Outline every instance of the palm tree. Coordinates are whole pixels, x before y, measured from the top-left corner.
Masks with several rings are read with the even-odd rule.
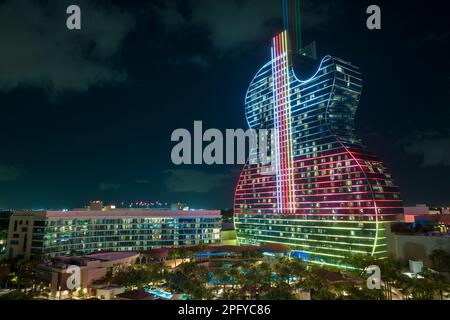
[[[169,254],[171,258],[174,262],[174,266],[176,269],[177,265],[177,258],[180,257],[180,252],[178,248],[175,248],[171,249]]]
[[[437,250],[433,250],[431,254],[430,253],[429,258],[432,262],[434,267],[440,271],[448,270],[449,269],[450,259],[450,255],[446,252],[443,250],[439,249]]]
[[[132,289],[136,288],[140,289],[148,287],[153,280],[147,269],[142,265],[136,265],[119,271],[113,276],[112,281],[114,283],[125,287],[128,289]]]
[[[348,271],[354,274],[359,276],[363,276],[367,267],[374,265],[378,266],[380,268],[383,287],[384,287],[384,292],[386,299],[391,300],[393,297],[392,292],[395,285],[401,281],[402,277],[401,270],[404,262],[393,260],[392,258],[382,259],[378,259],[372,256],[368,255],[353,255],[355,256],[350,256],[345,259],[346,264],[353,267],[348,269]]]
[[[212,299],[213,297],[212,291],[209,287],[211,279],[210,274],[206,268],[202,266],[200,266],[193,262],[189,262],[182,264],[175,270],[165,275],[167,283],[169,283],[169,287],[173,290],[180,291],[184,293],[188,294],[194,299]]]
[[[11,273],[9,266],[5,265],[1,265],[3,266],[0,266],[0,288],[4,288],[3,287],[7,288],[10,281],[11,275],[10,277]]]
[[[271,288],[273,284],[274,280],[272,269],[271,265],[267,262],[263,262],[258,265],[257,264],[259,274],[260,282],[260,286],[259,291],[260,289],[260,295]]]
[[[245,272],[244,276],[239,279],[243,280],[241,284],[241,289],[244,293],[250,297],[250,299],[255,299],[258,295],[261,284],[261,279],[258,267],[257,267],[253,265],[249,265]]]
[[[269,288],[266,292],[263,293],[262,298],[268,300],[294,300],[296,296],[292,293],[292,289],[289,285],[284,282],[279,282],[281,283],[278,283],[274,286]]]
[[[289,286],[290,282],[290,278],[291,272],[289,261],[289,258],[283,257],[279,259],[278,259],[276,263],[274,265],[274,273],[276,274],[277,280],[281,282],[286,282]]]
[[[444,300],[444,292],[448,291],[450,290],[450,286],[446,279],[442,274],[435,272],[433,272],[428,269],[424,269],[421,275],[430,281],[430,283],[434,290],[438,293],[440,300]]]
[[[301,283],[301,287],[303,290],[311,292],[311,299],[313,294],[313,293],[319,291],[319,290],[322,286],[322,282],[320,278],[315,274],[310,271],[312,270],[308,270],[304,275],[302,278]]]
[[[316,291],[315,291],[313,296],[312,294],[312,299],[315,300],[336,300],[337,298],[337,296],[334,291],[332,285],[331,287],[328,283],[324,282],[320,288]]]
[[[433,298],[434,293],[433,292],[434,290],[430,282],[424,279],[410,278],[406,280],[407,284],[406,290],[409,294],[412,300],[432,300]]]
[[[357,283],[347,282],[341,283],[341,298],[345,300],[384,300],[384,292],[380,290],[372,290],[368,289],[366,285],[360,285]],[[347,295],[342,294],[344,291]]]
[[[233,289],[237,294],[241,300],[246,300],[247,296],[247,292],[245,290],[248,286],[247,274],[250,263],[249,263],[245,261],[240,261],[233,265],[234,266],[230,269],[230,273],[232,277],[233,281]]]
[[[230,276],[230,282],[232,286],[231,290],[234,292],[235,292],[236,286],[239,282],[240,278],[242,274],[241,272],[241,268],[242,264],[240,263],[235,263],[229,268],[228,273]]]

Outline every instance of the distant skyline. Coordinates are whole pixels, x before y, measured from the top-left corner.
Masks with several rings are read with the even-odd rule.
[[[103,200],[105,204],[138,201],[184,202],[195,208],[231,208],[236,182],[242,166],[174,166],[171,161],[171,133],[178,128],[193,129],[194,121],[201,120],[206,128],[231,129],[248,129],[244,112],[244,96],[255,73],[270,57],[270,40],[281,27],[281,2],[277,0],[202,0],[116,1],[76,0],[82,11],[82,31],[68,31],[65,27],[65,9],[72,1],[47,2],[18,0],[5,0],[0,3],[0,97],[1,105],[0,142],[0,208],[80,208],[92,200]],[[450,36],[446,6],[444,1],[382,1],[304,0],[304,44],[317,40],[319,58],[329,54],[352,62],[360,68],[363,75],[363,92],[356,119],[357,134],[388,166],[399,186],[405,204],[450,205],[450,109],[448,105],[450,90]],[[376,3],[382,8],[382,31],[369,31],[366,27],[366,7]]]

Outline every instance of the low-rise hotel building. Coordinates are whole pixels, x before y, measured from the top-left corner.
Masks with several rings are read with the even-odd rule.
[[[102,300],[109,300],[111,295],[119,294],[124,292],[124,288],[117,286],[109,286],[105,289],[105,285],[98,287],[94,283],[104,278],[110,272],[136,264],[139,260],[140,254],[136,252],[102,252],[85,256],[63,257],[57,257],[44,261],[36,267],[36,278],[42,282],[49,284],[50,292],[49,299],[65,299],[69,297],[71,291],[68,287],[69,278],[73,273],[68,269],[75,266],[79,268],[79,287],[71,290],[79,291],[80,289],[91,296],[96,289],[98,294]]]
[[[140,252],[157,248],[187,246],[203,244],[220,244],[221,218],[220,211],[187,211],[123,210],[118,209],[107,211],[36,211],[14,212],[10,220],[7,243],[7,258],[22,256],[27,259],[31,256],[50,257],[64,256],[73,254],[84,255],[100,251],[135,251]]]

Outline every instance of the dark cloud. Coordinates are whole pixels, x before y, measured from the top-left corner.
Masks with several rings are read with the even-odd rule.
[[[140,180],[135,180],[135,183],[140,184],[148,184],[152,183],[148,180],[142,179],[138,179]]]
[[[186,0],[182,1],[171,0],[164,1],[164,5],[152,7],[168,33],[189,28],[198,28],[205,31],[213,48],[217,52],[223,54],[236,50],[243,49],[252,45],[256,42],[270,37],[280,27],[281,7],[281,1],[267,0]],[[303,26],[308,29],[325,27],[332,15],[339,12],[337,3],[331,4],[313,0],[305,0],[303,4]],[[181,10],[187,6],[191,10]]]
[[[401,141],[401,143],[404,147],[405,152],[409,155],[421,156],[423,158],[422,167],[445,166],[450,166],[450,136],[441,134],[435,131],[429,130],[431,131],[419,132]]]
[[[13,181],[17,179],[19,177],[20,173],[18,169],[16,167],[7,165],[0,165],[0,181]]]
[[[195,1],[192,1],[192,12],[191,21],[194,25],[205,29],[208,34],[211,44],[217,51],[226,53],[230,50],[239,49],[255,41],[259,40],[272,32],[273,24],[279,19],[280,15],[279,5],[276,1],[256,0],[239,1],[237,0],[223,0],[213,1],[205,0]]]
[[[108,191],[112,190],[115,191],[119,190],[122,186],[121,184],[116,183],[102,182],[99,186],[100,191]]]
[[[222,187],[230,183],[230,174],[214,174],[192,169],[177,169],[175,170],[168,170],[164,172],[168,175],[165,179],[164,183],[169,192],[178,193],[204,193],[209,192],[216,188]]]
[[[189,56],[188,62],[202,68],[206,68],[209,66],[209,62],[207,58],[205,56],[199,55],[194,55],[190,57]]]
[[[439,45],[437,46],[449,44],[450,40],[450,31],[444,33],[440,33],[432,32],[421,38],[416,38],[411,42],[416,45],[420,47],[427,47],[431,45]]]
[[[200,68],[207,68],[211,65],[210,64],[207,57],[199,54],[195,54],[187,58],[178,58],[174,59],[172,58],[168,59],[169,64],[178,65],[192,65],[196,66]]]
[[[111,61],[119,51],[126,36],[135,27],[135,21],[132,15],[123,11],[112,5],[101,5],[95,1],[80,0],[76,3],[81,7],[82,25],[82,30],[70,31],[66,28],[66,8],[71,2],[61,1],[12,0],[7,0],[0,3],[0,38],[2,42],[0,53],[0,91],[9,91],[18,87],[35,87],[46,91],[54,96],[67,91],[83,92],[95,86],[124,81],[127,76],[125,72],[114,68]]]
[[[166,32],[174,32],[181,28],[186,27],[189,23],[189,21],[181,11],[179,6],[182,1],[176,0],[165,0],[162,5],[150,5],[151,11],[156,13]]]

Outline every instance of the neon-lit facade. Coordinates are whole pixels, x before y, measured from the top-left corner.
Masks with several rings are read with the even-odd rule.
[[[287,32],[283,32],[273,40],[271,61],[261,68],[251,83],[246,96],[246,114],[249,125],[252,129],[275,129],[276,134],[269,147],[274,152],[272,168],[276,175],[266,175],[262,165],[248,163],[243,169],[235,193],[235,222],[239,244],[245,245],[261,245],[269,243],[279,243],[289,245],[297,257],[313,262],[339,266],[348,254],[370,254],[380,258],[387,257],[385,229],[387,223],[396,221],[403,213],[399,190],[385,165],[363,145],[354,130],[354,120],[362,89],[361,75],[358,68],[338,58],[327,56],[322,60],[314,76],[307,80],[297,78],[293,58],[300,60],[307,58],[289,53]]]
[[[107,211],[16,211],[10,218],[7,245],[8,258],[15,258],[21,255],[27,259],[33,256],[43,257],[50,257],[65,256],[75,252],[85,255],[100,251],[111,252],[135,251],[140,252],[158,248],[169,248],[185,246],[219,244],[222,219],[220,211],[182,211],[131,209],[132,210],[119,209]]]

